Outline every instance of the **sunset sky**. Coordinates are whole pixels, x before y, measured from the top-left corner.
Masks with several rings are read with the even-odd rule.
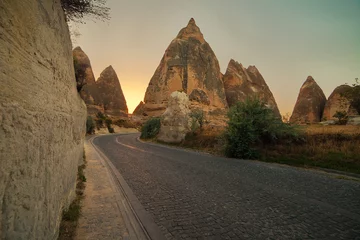
[[[76,25],[81,35],[75,40],[74,47],[79,46],[89,55],[96,80],[107,65],[112,65],[117,73],[127,102],[130,114],[144,97],[147,86],[167,47],[181,29],[186,26],[192,16],[219,60],[221,71],[225,73],[228,62],[232,58],[245,66],[254,65],[258,68],[272,91],[282,114],[291,113],[301,85],[310,74],[320,86],[328,97],[335,87],[344,83],[353,83],[355,78],[360,76],[360,0],[220,0],[184,0],[180,1],[166,0],[148,0],[138,1],[108,0],[107,6],[111,8],[111,19],[107,22],[94,22],[89,19],[85,25]]]

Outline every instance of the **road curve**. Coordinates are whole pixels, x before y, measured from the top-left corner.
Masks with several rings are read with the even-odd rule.
[[[152,216],[167,239],[322,239],[326,240],[355,239],[360,239],[360,182],[338,178],[335,175],[274,164],[252,161],[222,158],[195,152],[142,143],[137,140],[138,134],[110,135],[97,137],[93,142],[110,160],[119,171],[143,206]]]

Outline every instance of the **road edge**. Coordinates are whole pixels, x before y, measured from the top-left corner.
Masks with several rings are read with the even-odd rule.
[[[257,160],[249,160],[233,158],[229,158],[222,156],[218,156],[210,154],[212,153],[203,152],[199,150],[189,149],[176,146],[169,146],[165,144],[159,143],[149,142],[141,140],[140,137],[137,137],[136,140],[141,143],[153,146],[156,146],[171,149],[180,150],[188,152],[190,152],[202,155],[210,155],[221,158],[231,159],[236,160],[251,161],[255,161],[268,164],[274,164],[283,166],[288,167],[296,168],[304,170],[308,170],[320,172],[326,174],[340,175],[349,177],[354,178],[358,180],[360,180],[360,174],[358,174],[350,172],[341,171],[333,169],[324,168],[318,167],[308,167],[294,166],[286,164],[279,163],[273,162],[269,162]]]
[[[124,199],[119,199],[122,206],[118,206],[123,210],[122,212],[124,218],[128,220],[127,223],[133,230],[136,235],[143,235],[142,237],[136,236],[138,240],[139,239],[164,240],[166,239],[152,217],[145,209],[142,205],[129,186],[123,177],[113,164],[101,150],[100,148],[95,145],[93,141],[98,137],[109,136],[110,134],[108,135],[95,136],[87,140],[94,148],[102,159],[104,165],[108,170],[110,174],[117,183],[118,190],[124,195]],[[111,134],[112,135],[129,135],[128,134]]]

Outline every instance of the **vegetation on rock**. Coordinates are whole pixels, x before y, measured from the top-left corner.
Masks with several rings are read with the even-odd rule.
[[[352,84],[352,87],[345,91],[342,95],[349,100],[350,104],[357,112],[360,116],[360,83],[358,78],[356,78],[354,84]]]
[[[75,75],[77,91],[80,92],[84,85],[86,85],[86,81],[85,77],[86,73],[85,74],[85,69],[81,67],[77,59],[74,59],[73,61],[74,65]]]
[[[110,19],[109,12],[110,8],[106,7],[106,0],[61,0],[61,5],[66,15],[68,21],[82,22],[82,19],[86,16],[100,20],[106,20]]]
[[[201,132],[203,130],[204,120],[204,112],[202,110],[198,109],[196,110],[195,110],[190,113],[191,123],[191,132],[194,133],[199,128]]]
[[[159,133],[161,124],[160,122],[160,118],[152,118],[145,122],[142,128],[141,129],[141,134],[140,138],[143,139],[149,139],[153,138]]]

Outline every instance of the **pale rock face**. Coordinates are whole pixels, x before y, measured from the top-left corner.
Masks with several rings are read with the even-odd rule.
[[[92,69],[90,61],[88,57],[85,53],[80,47],[76,47],[73,51],[73,56],[76,67],[82,69],[85,73],[84,79],[86,84],[85,84],[80,92],[80,95],[87,105],[95,105],[99,103],[99,99],[95,82],[95,78]]]
[[[281,116],[274,97],[264,79],[258,70],[255,66],[249,66],[247,69],[241,64],[232,59],[231,59],[228,65],[227,70],[223,78],[225,91],[227,102],[230,107],[239,101],[243,102],[248,97],[254,97],[256,96],[265,101],[267,107],[271,108],[274,112],[275,116],[280,118]]]
[[[67,208],[74,198],[78,164],[82,162],[85,132],[86,112],[86,106],[77,92],[74,70],[70,37],[64,14],[59,1],[51,0],[0,0],[0,77],[1,81],[0,94],[0,239],[57,239],[59,226],[63,209]]]
[[[311,76],[309,76],[302,86],[299,93],[292,115],[290,118],[290,123],[301,123],[299,124],[308,123],[316,123],[321,121],[322,115],[326,102],[326,98],[322,90]]]
[[[175,91],[171,94],[169,99],[168,106],[165,111],[161,116],[161,126],[160,131],[157,137],[158,140],[169,143],[178,143],[184,140],[186,135],[190,130],[191,124],[191,120],[189,116],[190,112],[189,105],[189,100],[186,94],[182,92]]]
[[[345,91],[351,88],[350,86],[346,85],[342,85],[337,87],[336,87],[329,97],[326,103],[323,114],[323,119],[325,118],[328,120],[335,119],[337,119],[332,116],[338,111],[344,111],[348,113],[349,113],[349,109],[351,111],[349,102],[346,98],[341,96]]]
[[[209,106],[215,108],[227,108],[227,104],[222,80],[222,76],[217,58],[209,45],[204,39],[200,30],[192,18],[186,27],[182,29],[174,40],[170,44],[166,50],[164,55],[149,84],[144,99],[145,104],[144,111],[148,116],[159,116],[165,111],[169,97],[172,92],[181,90],[190,95],[196,89],[202,92]]]
[[[133,115],[137,115],[140,116],[144,115],[144,103],[141,101],[138,105],[133,112]]]
[[[119,80],[115,71],[112,66],[108,66],[100,75],[100,76],[96,82],[96,85],[98,90],[100,101],[103,107],[106,114],[113,116],[127,116],[128,110],[126,102]]]

